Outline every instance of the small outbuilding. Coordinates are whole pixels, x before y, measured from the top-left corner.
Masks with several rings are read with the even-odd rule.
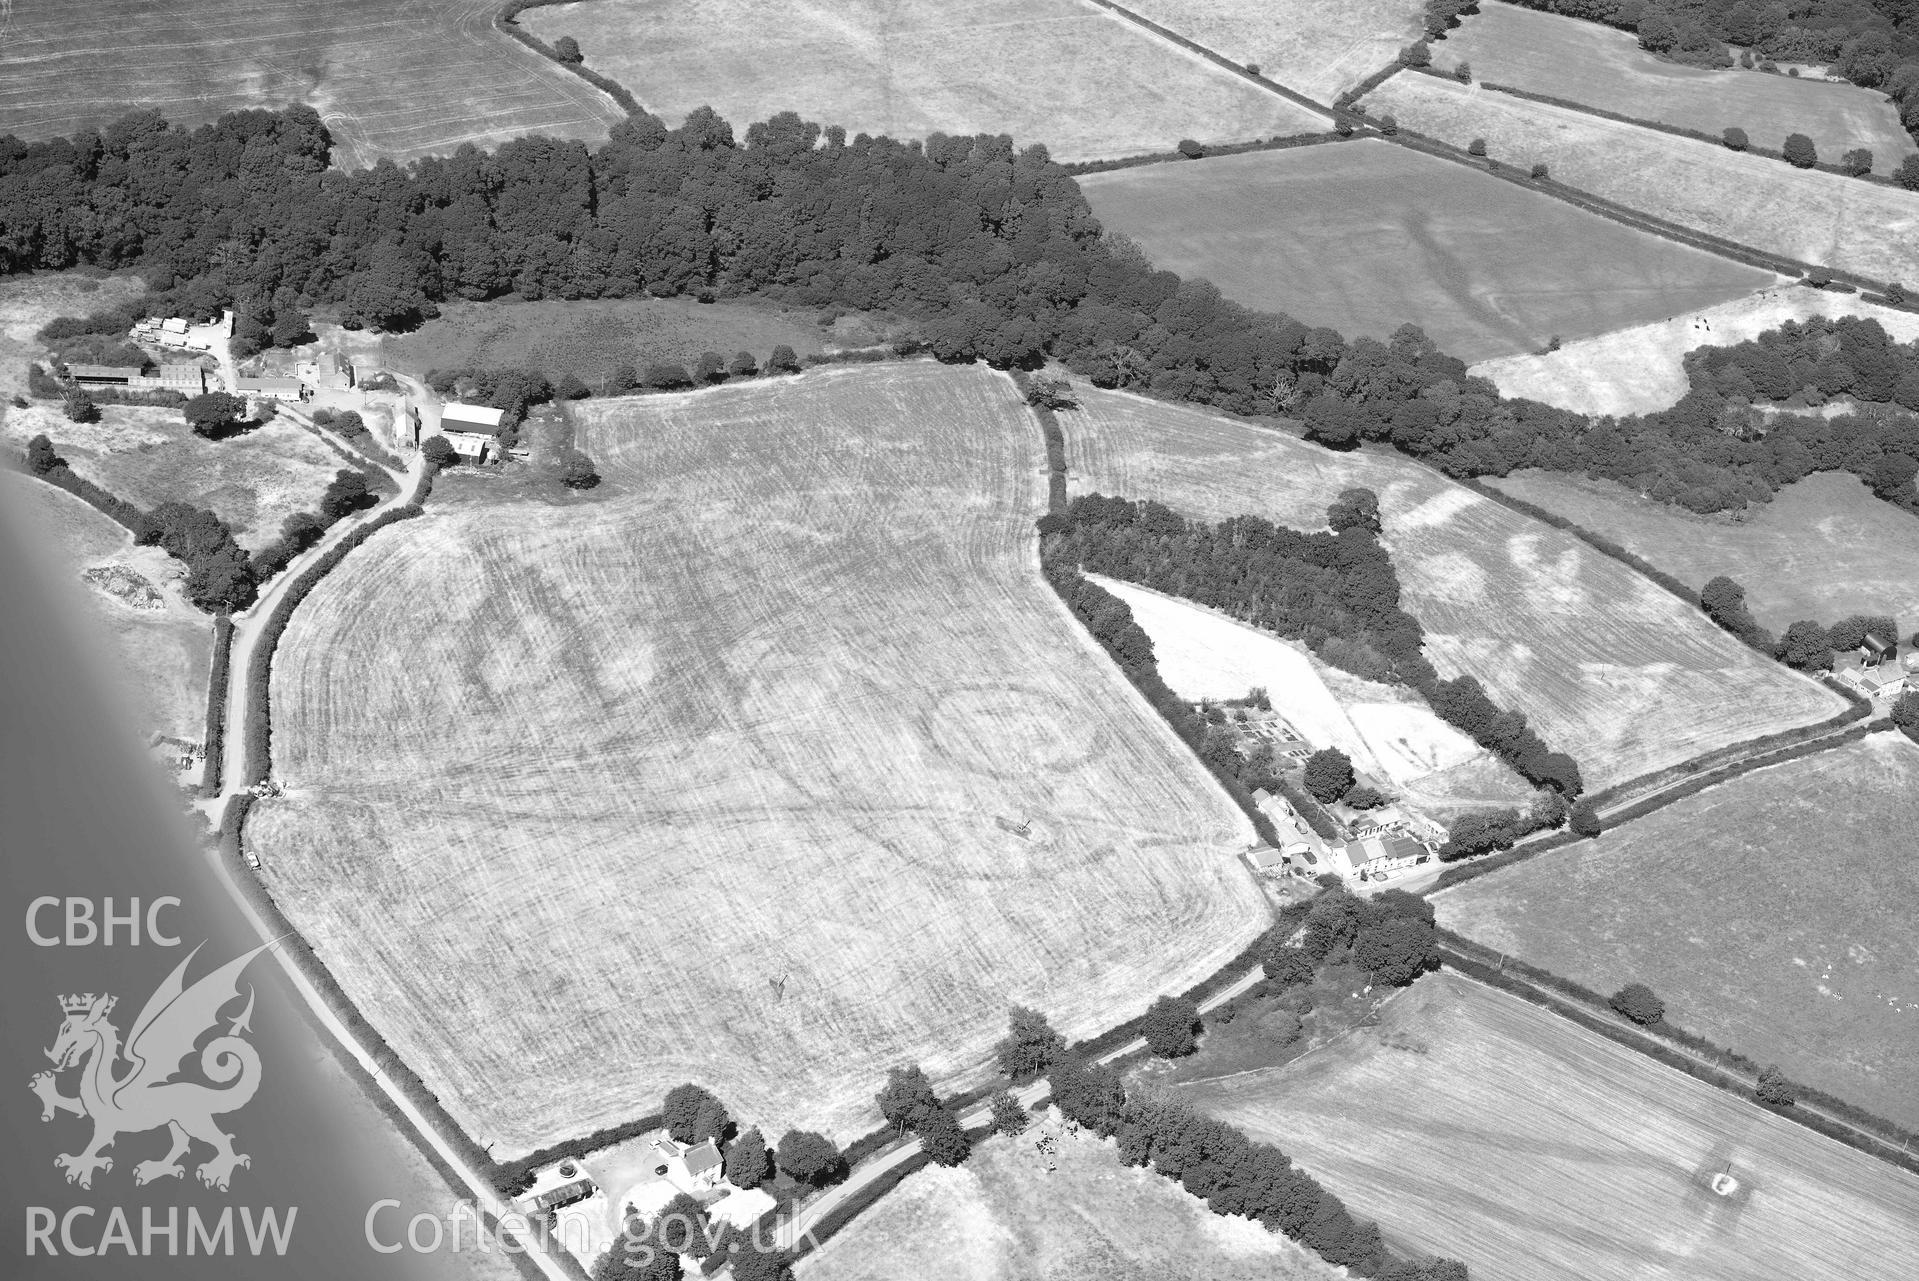
[[[449,402],[442,407],[440,433],[460,457],[483,462],[491,454],[497,454],[500,449],[500,438],[504,431],[502,410],[460,402]]]
[[[298,378],[280,377],[239,378],[236,382],[236,393],[247,398],[291,402],[300,401],[304,386]]]

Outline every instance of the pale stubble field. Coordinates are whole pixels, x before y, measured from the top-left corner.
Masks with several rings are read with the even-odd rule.
[[[1063,414],[1071,491],[1156,499],[1190,516],[1210,520],[1251,513],[1300,529],[1324,528],[1326,507],[1342,489],[1360,485],[1378,492],[1405,606],[1425,627],[1427,653],[1443,675],[1474,674],[1498,703],[1524,712],[1550,745],[1577,757],[1590,790],[1656,770],[1722,746],[1830,716],[1844,706],[1838,696],[1748,650],[1650,581],[1556,529],[1532,520],[1396,455],[1371,451],[1338,454],[1281,432],[1135,396],[1089,389],[1081,393],[1082,411]]]
[[[595,498],[567,503],[463,501],[447,481],[424,517],[381,534],[352,556],[295,614],[274,666],[275,772],[289,792],[257,809],[247,831],[275,895],[374,1023],[480,1141],[508,1154],[646,1113],[679,1080],[702,1080],[754,1124],[821,1128],[844,1140],[879,1123],[871,1099],[889,1065],[918,1059],[941,1081],[965,1080],[1003,1030],[1008,1002],[1035,1004],[1072,1036],[1102,1030],[1217,969],[1264,926],[1261,897],[1232,855],[1252,839],[1249,825],[1039,579],[1033,523],[1045,496],[1040,434],[1002,375],[918,364],[830,371],[686,395],[587,403],[579,435],[608,478]],[[1030,841],[1002,831],[994,817],[1034,820]]]

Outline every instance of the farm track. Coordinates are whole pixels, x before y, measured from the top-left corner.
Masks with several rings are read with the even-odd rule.
[[[1442,931],[1438,951],[1460,977],[1492,990],[1501,990],[1502,984],[1488,982],[1461,968],[1459,963],[1486,968],[1488,955],[1497,958],[1491,966],[1506,985],[1524,988],[1536,1003],[1575,1024],[1595,1030],[1603,1026],[1609,1038],[1656,1060],[1667,1054],[1679,1055],[1716,1075],[1703,1080],[1717,1088],[1735,1093],[1728,1081],[1748,1091],[1756,1087],[1757,1075],[1686,1045],[1653,1035],[1608,1009],[1600,1009],[1537,982],[1519,972],[1505,972],[1504,965],[1508,957],[1495,949],[1462,947]],[[1919,1160],[1909,1145],[1892,1144],[1878,1134],[1804,1098],[1774,1114],[1791,1119],[1796,1112],[1810,1114],[1832,1126],[1844,1130],[1857,1140],[1846,1145],[1912,1174]]]

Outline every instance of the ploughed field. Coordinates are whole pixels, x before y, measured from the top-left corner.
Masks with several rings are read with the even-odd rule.
[[[0,500],[11,517],[5,527],[32,540],[68,592],[85,596],[88,628],[100,651],[97,669],[112,674],[112,695],[143,743],[156,733],[199,743],[204,735],[212,647],[210,618],[191,606],[176,587],[183,567],[158,548],[137,548],[127,530],[78,498],[42,481],[18,474],[0,475]]]
[[[1592,791],[1727,745],[1830,716],[1844,707],[1839,696],[1758,656],[1649,580],[1569,536],[1385,451],[1334,453],[1281,432],[1121,393],[1081,391],[1082,411],[1063,413],[1071,490],[1154,500],[1207,521],[1251,513],[1303,530],[1324,527],[1325,508],[1343,489],[1361,485],[1378,492],[1405,606],[1426,628],[1426,652],[1443,676],[1471,673],[1500,705],[1524,712],[1551,747],[1572,753]]]
[[[1804,133],[1814,141],[1820,160],[1835,163],[1851,148],[1871,149],[1877,173],[1891,173],[1914,144],[1900,124],[1898,110],[1881,91],[1741,68],[1709,69],[1671,63],[1641,49],[1634,34],[1596,22],[1549,14],[1493,0],[1482,0],[1477,13],[1432,47],[1434,67],[1448,72],[1468,61],[1474,81],[1509,86],[1632,117],[1720,136],[1729,125],[1745,129],[1752,144],[1779,151],[1789,133]]]
[[[1136,240],[1158,267],[1210,280],[1236,301],[1354,334],[1386,337],[1406,321],[1418,324],[1446,351],[1471,362],[1542,349],[1553,335],[1575,339],[1736,298],[1776,277],[1627,227],[1437,158],[1373,138],[1273,152],[1257,152],[1087,175],[1079,183],[1101,223]]]
[[[1328,105],[1342,92],[1395,60],[1399,51],[1419,38],[1423,28],[1423,9],[1418,0],[1127,0],[1125,7],[1237,63],[1257,65],[1263,76]]]
[[[957,1168],[930,1166],[913,1174],[796,1268],[800,1281],[896,1281],[937,1276],[945,1281],[1031,1281],[1059,1277],[1097,1277],[1104,1281],[1330,1281],[1347,1276],[1305,1248],[1245,1217],[1215,1215],[1205,1202],[1154,1171],[1120,1164],[1116,1145],[1082,1129],[1074,1136],[1052,1114],[1042,1113],[1035,1127],[1018,1136],[987,1139]],[[1052,1172],[1035,1146],[1042,1133],[1052,1133],[1057,1145]]]
[[[1552,180],[1677,224],[1800,261],[1858,273],[1877,280],[1919,280],[1919,194],[1816,170],[1800,170],[1780,161],[1563,108],[1418,74],[1392,77],[1360,103],[1371,115],[1393,114],[1401,126],[1463,148],[1476,138],[1485,139],[1491,159],[1526,172],[1534,162],[1547,162]],[[1686,309],[1673,305],[1664,316]]]
[[[1619,544],[1695,588],[1724,573],[1747,588],[1747,602],[1760,622],[1777,635],[1795,621],[1810,619],[1829,625],[1852,614],[1895,615],[1905,636],[1919,623],[1919,519],[1874,496],[1858,478],[1846,472],[1818,473],[1779,490],[1768,503],[1752,506],[1739,521],[1701,515],[1642,497],[1616,482],[1563,474],[1528,471],[1488,481],[1501,490],[1563,516]]]
[[[748,1124],[821,1128],[843,1140],[880,1123],[872,1098],[888,1066],[916,1060],[949,1085],[984,1061],[1012,1001],[1037,1006],[1072,1036],[1106,1028],[1219,968],[1263,928],[1262,897],[1233,856],[1253,838],[1248,824],[1039,577],[1034,521],[1046,502],[1040,432],[1003,375],[928,363],[828,370],[687,394],[582,404],[581,440],[607,479],[591,498],[561,503],[450,501],[367,542],[296,613],[274,663],[274,771],[288,793],[257,808],[247,831],[275,895],[362,1009],[478,1139],[513,1153],[646,1113],[668,1086],[694,1078],[718,1092]]]
[[[598,141],[625,115],[617,104],[585,81],[491,28],[501,0],[191,0],[161,6],[141,0],[90,0],[77,6],[24,2],[9,6],[6,76],[0,83],[0,131],[35,140],[105,126],[133,109],[156,109],[174,124],[200,125],[228,111],[303,103],[319,111],[335,138],[335,162],[349,168],[449,153],[465,142],[488,147],[528,132]]]
[[[1464,1260],[1476,1281],[1748,1281],[1762,1277],[1847,1281],[1899,1275],[1900,1261],[1919,1257],[1919,1182],[1902,1171],[1838,1144],[1507,994],[1444,973],[1427,976],[1385,1006],[1379,1022],[1283,1066],[1177,1088],[1195,1106],[1281,1148],[1361,1214],[1378,1219],[1391,1242]],[[1726,1172],[1739,1182],[1728,1196],[1712,1191],[1711,1177]]]
[[[1503,357],[1477,363],[1468,372],[1492,380],[1507,397],[1524,397],[1585,414],[1622,416],[1668,409],[1679,402],[1689,388],[1682,360],[1689,351],[1708,345],[1733,347],[1785,323],[1815,317],[1861,316],[1877,321],[1896,341],[1909,342],[1919,337],[1919,314],[1864,301],[1859,294],[1835,293],[1789,284],[1765,288],[1745,297],[1565,344],[1560,350]]]
[[[588,66],[619,81],[649,110],[675,126],[696,107],[709,105],[743,132],[746,125],[786,110],[845,131],[907,139],[930,135],[1011,134],[1017,146],[1044,143],[1055,160],[1074,161],[1169,151],[1184,137],[1208,143],[1325,131],[1330,121],[1082,0],[853,0],[674,0],[590,0],[524,11],[517,21],[548,43],[569,35],[577,40]]]
[[[1549,853],[1446,892],[1435,900],[1442,925],[1607,993],[1630,981],[1644,982],[1665,999],[1670,1020],[1762,1063],[1779,1063],[1788,1075],[1914,1129],[1919,1127],[1919,951],[1909,921],[1919,882],[1911,855],[1919,821],[1919,747],[1890,731],[1839,748],[1741,776],[1588,842]]]

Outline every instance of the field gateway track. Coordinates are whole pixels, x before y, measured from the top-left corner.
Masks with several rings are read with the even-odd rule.
[[[1214,282],[1228,297],[1257,309],[1279,311],[1347,334],[1385,338],[1405,322],[1417,323],[1446,352],[1471,362],[1540,350],[1552,336],[1587,337],[1735,299],[1777,279],[1772,274],[1662,239],[1447,161],[1374,138],[1352,142],[1209,158],[1195,163],[1153,165],[1084,176],[1078,182],[1103,225],[1136,240],[1158,267]]]
[[[1300,529],[1323,528],[1326,507],[1345,487],[1364,486],[1377,492],[1405,606],[1426,628],[1426,651],[1443,677],[1466,673],[1477,677],[1497,703],[1523,712],[1550,745],[1577,757],[1588,789],[1596,790],[1759,735],[1824,720],[1845,706],[1837,694],[1756,654],[1645,577],[1563,533],[1454,483],[1408,459],[1382,452],[1335,453],[1284,433],[1132,395],[1088,389],[1080,412],[1063,414],[1073,491],[1155,500],[1205,521],[1249,513]]]
[[[669,1085],[699,1079],[752,1124],[822,1128],[842,1139],[878,1123],[871,1099],[889,1065],[916,1060],[949,1085],[983,1061],[1012,1000],[1040,1007],[1071,1037],[1103,1030],[1219,969],[1266,923],[1262,897],[1232,855],[1252,839],[1247,822],[1042,583],[1032,522],[1046,501],[1040,434],[1009,380],[988,370],[919,364],[823,371],[701,392],[579,405],[582,443],[607,479],[590,499],[487,501],[485,480],[442,479],[427,514],[370,541],[322,584],[295,615],[274,661],[274,771],[288,792],[257,807],[247,833],[273,893],[355,1002],[473,1135],[502,1157],[646,1113]]]
[[[1202,1110],[1277,1144],[1360,1213],[1377,1217],[1393,1243],[1464,1259],[1475,1281],[1750,1281],[1759,1277],[1817,1281],[1857,1281],[1898,1275],[1897,1260],[1919,1257],[1919,1180],[1497,990],[1443,973],[1427,976],[1385,1006],[1377,1027],[1360,1029],[1285,1066],[1183,1087],[1178,1092]],[[1728,1174],[1737,1182],[1723,1194],[1713,1191],[1713,1176]]]

